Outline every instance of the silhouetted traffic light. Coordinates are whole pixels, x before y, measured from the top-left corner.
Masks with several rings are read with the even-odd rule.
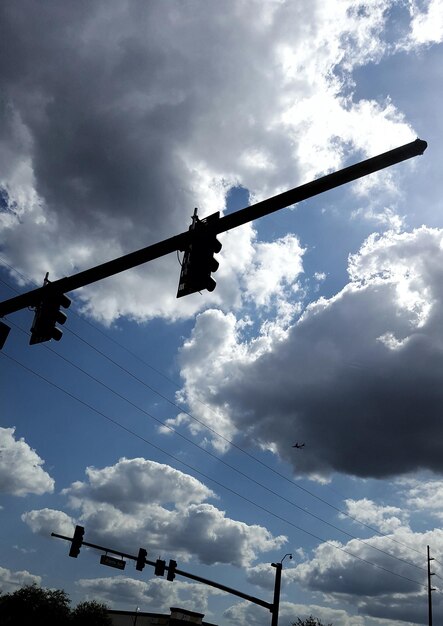
[[[165,570],[165,561],[163,560],[158,559],[156,560],[155,569],[155,575],[158,576],[164,576]]]
[[[77,525],[75,528],[74,535],[72,540],[71,547],[69,552],[69,556],[72,557],[77,558],[80,551],[81,546],[83,542],[83,538],[85,530],[84,527]]]
[[[48,341],[52,339],[59,341],[63,334],[62,330],[57,327],[56,324],[65,324],[67,317],[60,309],[61,307],[66,308],[70,307],[71,301],[64,293],[51,293],[46,296],[37,304],[31,331],[30,345]]]
[[[177,563],[175,560],[170,560],[168,565],[168,569],[167,580],[169,581],[173,581],[175,577],[175,574]]]
[[[200,221],[195,210],[193,220],[190,230],[193,234],[192,240],[184,254],[178,289],[176,297],[180,297],[204,290],[213,291],[216,286],[215,280],[211,277],[211,273],[216,272],[219,266],[218,262],[213,255],[220,252],[222,245],[216,236],[215,224],[220,218],[219,212],[213,214]]]
[[[147,550],[140,547],[136,563],[136,568],[139,572],[143,570],[145,566],[145,562],[147,555]]]
[[[0,321],[0,349],[2,349],[5,343],[7,338],[10,331],[10,327],[6,324],[5,323]]]

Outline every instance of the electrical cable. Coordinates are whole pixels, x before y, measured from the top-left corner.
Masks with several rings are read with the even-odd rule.
[[[5,352],[1,352],[2,356],[10,360],[47,383],[81,404],[104,418],[116,426],[173,459],[180,464],[236,496],[242,499],[249,504],[325,544],[343,552],[352,557],[373,567],[417,585],[424,588],[428,588],[425,584],[393,571],[369,560],[359,556],[303,528],[244,496],[238,492],[187,463],[148,440],[137,433],[88,403],[19,361],[15,358]]]
[[[70,365],[95,382],[151,419],[169,430],[191,445],[197,448],[204,453],[263,489],[285,502],[293,506],[305,514],[316,519],[356,541],[389,557],[426,572],[425,568],[407,560],[392,554],[344,530],[332,523],[304,508],[273,490],[200,445],[162,420],[156,417],[121,394],[79,366],[74,363],[69,359],[52,348],[48,344],[43,344],[43,347]],[[19,330],[27,335],[30,335],[24,329],[20,328],[17,324],[12,324]]]
[[[103,352],[84,339],[79,335],[70,329],[65,329],[114,365],[121,369],[135,380],[188,416],[202,426],[227,443],[284,480],[346,517],[360,524],[381,536],[421,555],[420,551],[397,540],[387,534],[382,532],[378,529],[367,524],[312,492],[272,467],[223,435],[218,432],[206,423],[200,420],[187,411],[172,400],[135,375]],[[134,353],[99,329],[92,323],[78,316],[82,320],[86,322],[106,337],[128,352],[149,367],[178,387],[177,383],[168,378],[160,371],[154,368]],[[25,280],[25,276],[6,262],[0,256],[1,261]],[[332,526],[336,529],[359,541],[363,541],[333,525]],[[327,524],[331,525],[330,523],[308,512],[310,514]],[[17,292],[17,290],[0,279],[7,286]],[[212,408],[202,402],[202,405],[212,411]],[[407,562],[413,566],[422,569],[419,565]],[[163,426],[170,428],[170,426],[162,422]],[[216,457],[219,461],[224,462],[218,457]],[[393,558],[399,558],[392,555]]]

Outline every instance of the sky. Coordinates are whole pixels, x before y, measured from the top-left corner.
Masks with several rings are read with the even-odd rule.
[[[73,603],[95,599],[115,609],[168,613],[172,605],[196,611],[218,626],[266,626],[272,621],[267,609],[178,575],[172,583],[155,575],[151,566],[139,572],[129,559],[123,572],[99,564],[100,553],[83,547],[77,560],[68,557],[69,543],[50,536],[52,532],[72,537],[76,523],[85,527],[85,541],[135,555],[144,546],[150,560],[175,558],[180,568],[272,603],[275,571],[270,563],[283,562],[280,626],[311,615],[335,626],[402,626],[427,623],[427,545],[432,555],[434,624],[443,622],[443,423],[441,419],[443,399],[443,209],[442,194],[443,0],[227,0],[223,2],[108,0],[70,2],[7,0],[0,5],[0,301],[42,285],[46,273],[55,281],[188,230],[195,206],[200,217],[231,212],[419,138],[429,143],[423,155],[222,234],[216,289],[176,299],[182,254],[171,254],[73,292],[61,341],[28,346],[33,312],[26,309],[7,316],[11,331],[0,356],[0,556],[0,591],[7,594],[27,584],[66,589]]]

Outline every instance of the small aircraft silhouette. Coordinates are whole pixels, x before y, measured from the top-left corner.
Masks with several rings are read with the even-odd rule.
[[[299,443],[297,442],[291,447],[295,448],[300,449],[304,447],[305,445],[305,443]]]

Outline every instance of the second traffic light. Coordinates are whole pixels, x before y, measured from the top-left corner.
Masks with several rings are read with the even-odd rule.
[[[75,528],[74,535],[72,539],[71,546],[69,553],[69,556],[72,557],[77,558],[81,547],[83,542],[83,538],[85,531],[84,527],[77,525]]]
[[[62,330],[57,327],[56,324],[64,324],[67,318],[66,314],[61,311],[61,307],[66,308],[70,307],[71,301],[65,294],[55,292],[43,297],[36,307],[33,323],[31,329],[30,345],[48,341],[52,339],[59,341],[63,334]]]
[[[216,286],[216,282],[210,275],[218,270],[219,264],[213,255],[220,252],[222,245],[216,236],[216,230],[215,225],[220,216],[219,212],[213,214],[201,220],[197,217],[196,208],[193,218],[193,222],[190,228],[192,235],[192,240],[184,254],[178,289],[176,298],[205,290],[212,292]]]
[[[176,569],[177,563],[176,561],[171,559],[168,565],[168,569],[167,580],[172,582],[174,580],[176,573]]]
[[[140,547],[136,563],[136,569],[141,572],[144,568],[147,555],[147,550]]]

